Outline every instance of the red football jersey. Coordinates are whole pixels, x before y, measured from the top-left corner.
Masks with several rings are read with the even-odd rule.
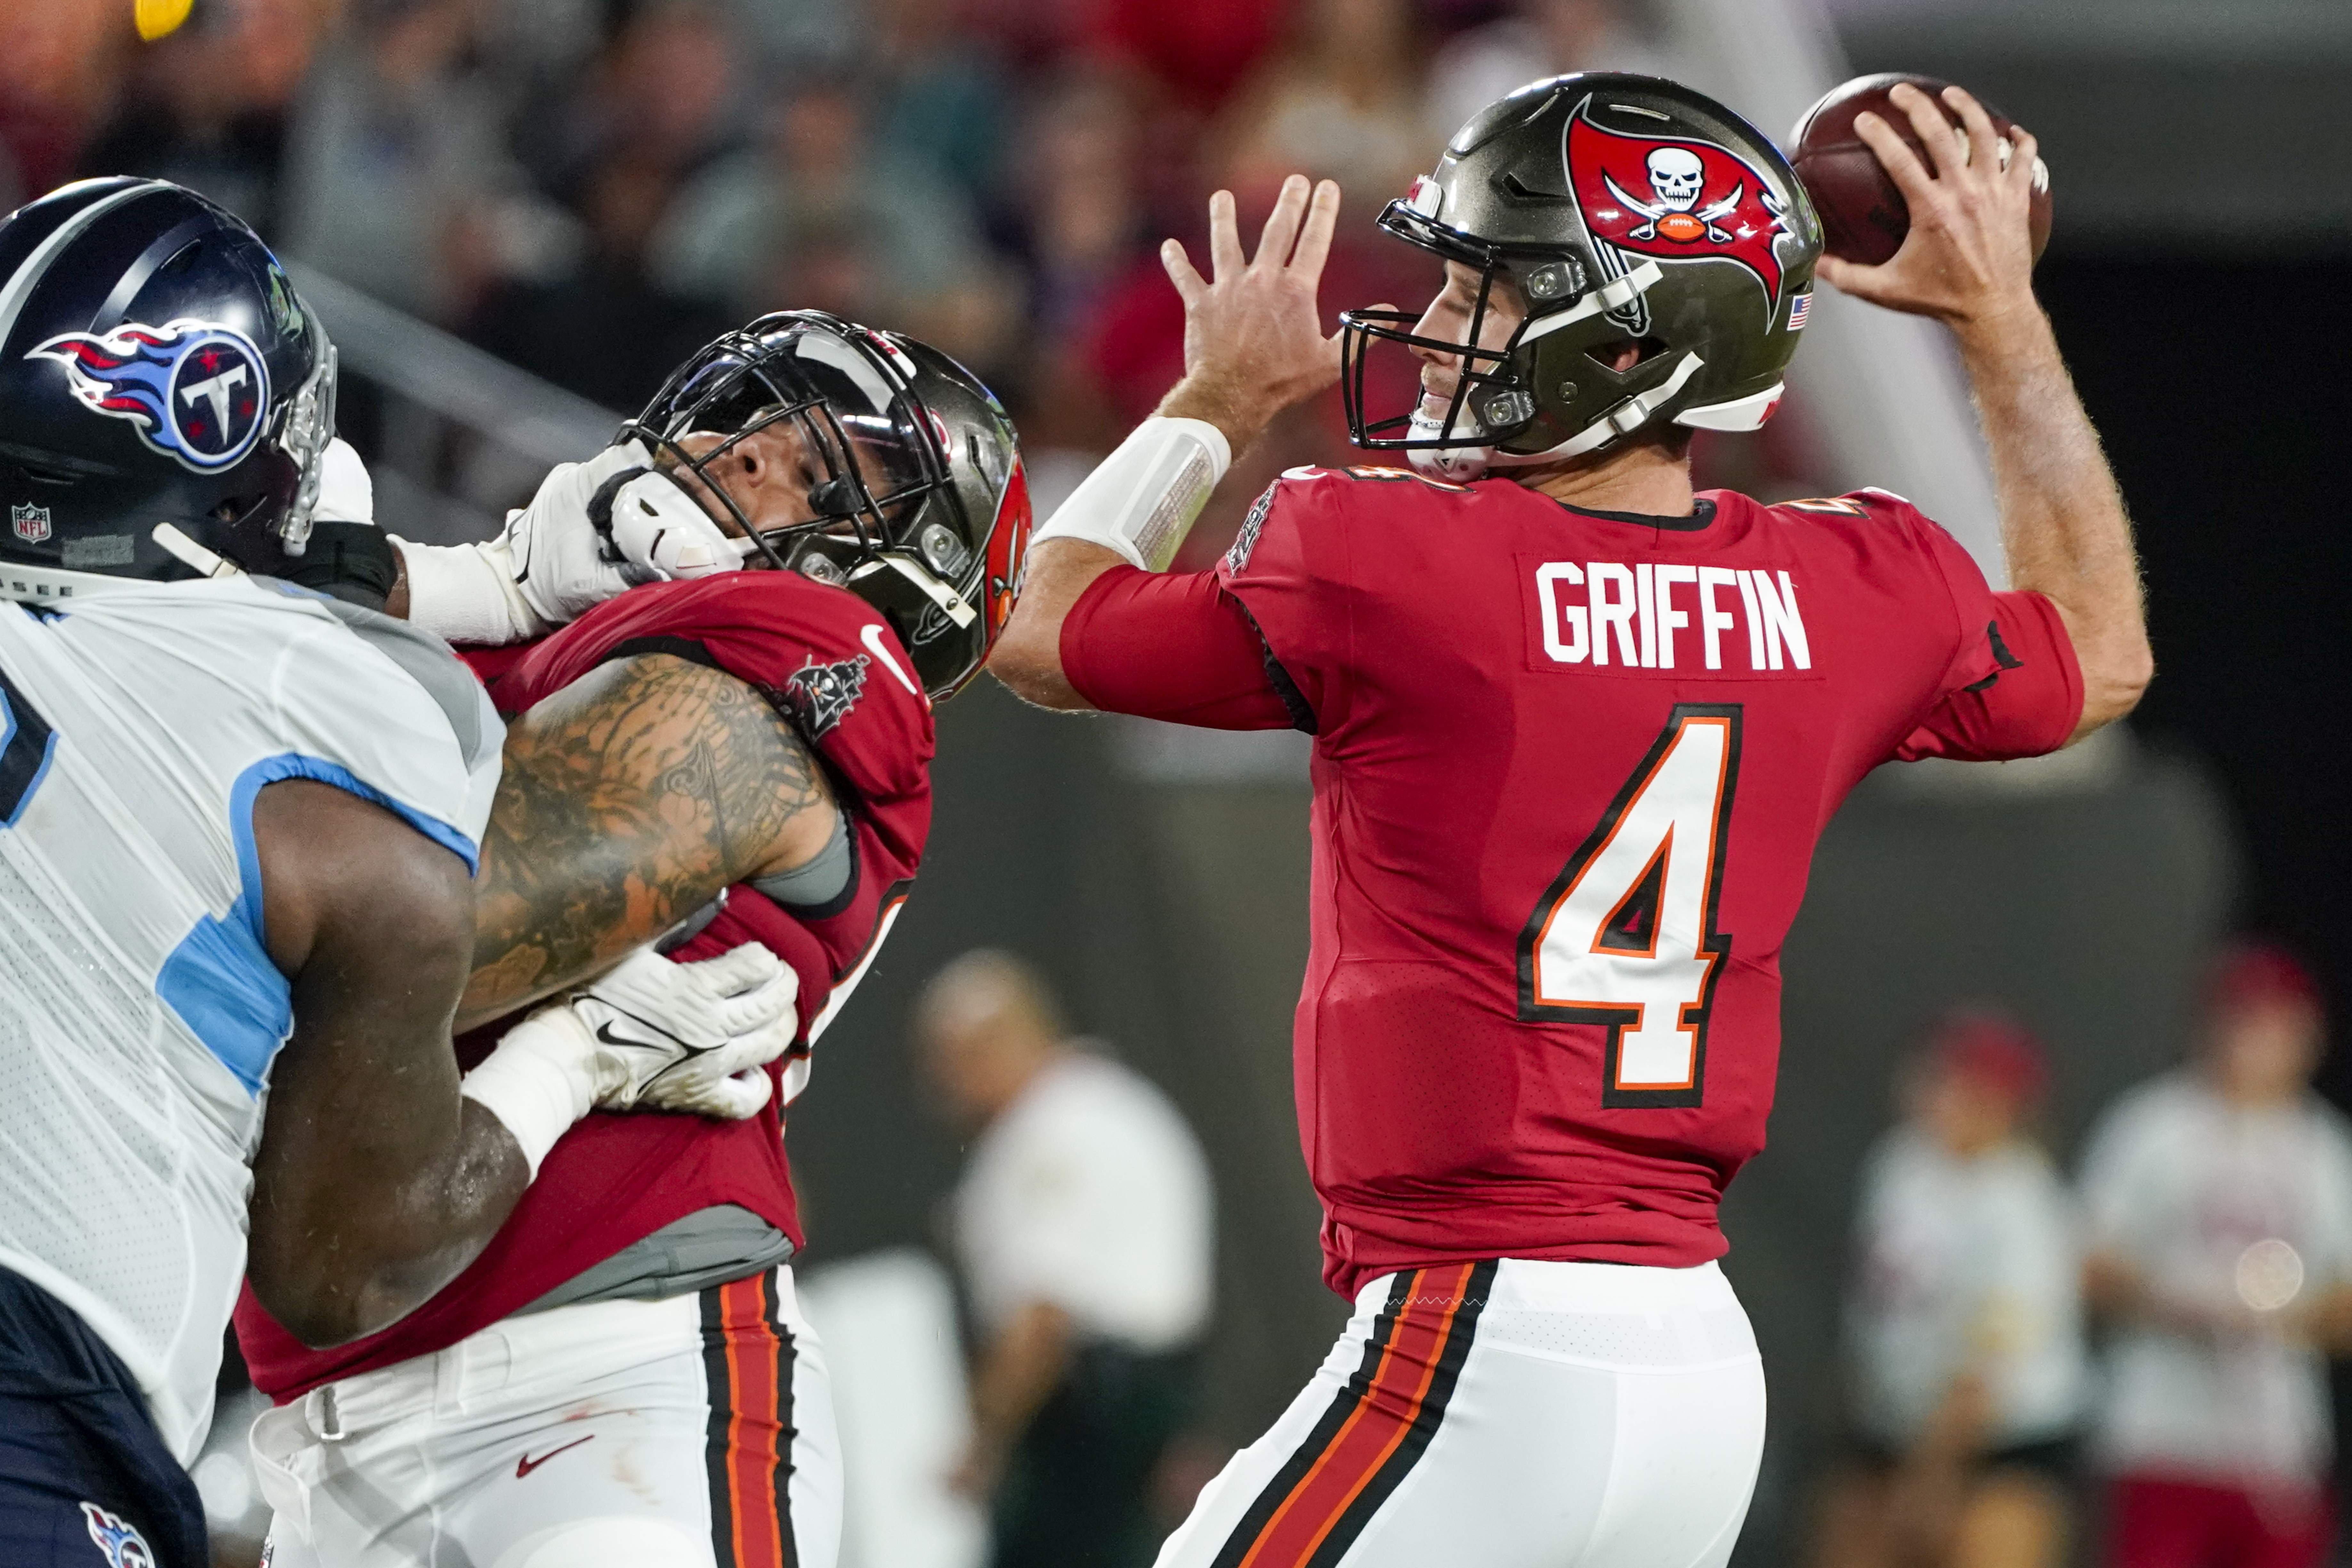
[[[1722,1254],[1717,1202],[1729,1179],[1762,1145],[1778,1060],[1780,953],[1827,818],[1864,774],[1888,759],[2020,757],[2063,745],[2081,714],[2081,677],[2054,606],[2036,594],[1994,594],[1957,542],[1899,498],[1875,491],[1768,508],[1736,493],[1708,492],[1687,521],[1578,511],[1507,479],[1444,485],[1399,469],[1293,470],[1266,492],[1216,573],[1166,579],[1114,568],[1075,605],[1061,637],[1065,671],[1095,706],[1235,728],[1294,722],[1315,731],[1311,953],[1295,1026],[1296,1096],[1306,1160],[1326,1211],[1327,1280],[1344,1294],[1387,1270],[1502,1257],[1692,1266]]]
[[[385,1331],[324,1352],[305,1349],[245,1292],[236,1313],[237,1334],[256,1385],[281,1404],[320,1384],[438,1351],[493,1323],[652,1232],[706,1206],[738,1204],[803,1243],[783,1144],[781,1110],[807,1081],[810,1049],[866,973],[908,895],[929,831],[933,720],[910,660],[881,619],[861,598],[798,575],[750,571],[631,590],[537,644],[521,659],[494,658],[490,692],[503,713],[518,713],[610,659],[656,651],[707,663],[745,680],[788,715],[824,762],[849,818],[855,868],[850,887],[824,911],[788,912],[745,884],[730,889],[725,910],[674,957],[709,958],[748,941],[761,941],[798,973],[801,1037],[773,1072],[780,1090],[760,1115],[738,1123],[663,1113],[591,1114],[557,1142],[509,1219],[473,1265],[425,1305]],[[498,1034],[496,1026],[467,1037],[478,1056]]]

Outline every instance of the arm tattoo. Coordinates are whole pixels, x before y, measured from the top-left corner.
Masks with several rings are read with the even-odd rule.
[[[459,1012],[460,1026],[470,1026],[592,973],[696,911],[724,887],[766,869],[809,831],[808,813],[823,810],[829,828],[832,792],[812,754],[784,720],[742,680],[671,656],[655,654],[613,662],[583,678],[518,719],[505,742],[504,770],[486,837],[478,895],[474,970]]]

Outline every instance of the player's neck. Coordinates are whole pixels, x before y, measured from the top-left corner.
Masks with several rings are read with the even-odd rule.
[[[1673,456],[1654,443],[1643,442],[1609,454],[1595,462],[1524,470],[1514,476],[1521,483],[1567,505],[1584,510],[1668,517],[1687,517],[1696,506],[1688,458]]]

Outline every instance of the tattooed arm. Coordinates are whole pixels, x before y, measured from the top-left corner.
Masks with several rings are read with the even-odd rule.
[[[669,655],[651,654],[607,663],[533,707],[512,724],[504,747],[504,771],[485,840],[476,917],[475,966],[458,1013],[460,1029],[481,1024],[595,972],[664,932],[734,882],[800,867],[823,850],[836,818],[831,788],[805,744],[753,688],[731,676]]]

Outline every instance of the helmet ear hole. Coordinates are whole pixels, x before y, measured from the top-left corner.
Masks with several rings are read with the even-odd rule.
[[[1669,344],[1654,335],[1639,338],[1625,338],[1591,345],[1584,352],[1591,360],[1604,370],[1622,374],[1636,368],[1668,350]]]

